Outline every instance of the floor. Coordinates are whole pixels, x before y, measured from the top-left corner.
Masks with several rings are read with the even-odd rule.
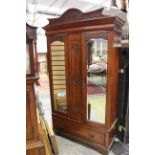
[[[103,155],[101,154],[96,151],[85,146],[80,144],[64,138],[59,136],[56,136],[56,138],[59,148],[59,155]],[[109,153],[109,155],[129,155],[129,149],[128,145],[125,145],[118,141],[117,141],[113,143],[112,148]]]
[[[101,154],[85,146],[67,139],[59,136],[56,136],[57,141],[59,148],[59,155],[101,155]],[[44,111],[44,115],[45,119],[46,119],[51,127],[52,127],[51,109],[50,93],[49,89],[49,85],[48,78],[46,74],[41,74],[40,77],[40,86],[36,86],[35,91],[36,89],[36,93],[39,97],[39,99],[42,103],[42,107]],[[113,144],[111,149],[109,153],[109,155],[129,155],[129,145],[125,145],[120,142],[121,141],[116,140]]]

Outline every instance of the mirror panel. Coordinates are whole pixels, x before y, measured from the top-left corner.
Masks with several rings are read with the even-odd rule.
[[[31,74],[31,68],[30,61],[30,57],[29,46],[30,45],[26,44],[26,74]]]
[[[53,94],[54,110],[65,113],[67,113],[67,106],[66,89],[66,83],[65,66],[65,59],[64,42],[60,41],[53,41],[51,44],[51,59],[52,79],[53,87],[52,85],[53,90]]]
[[[87,43],[87,120],[103,124],[105,124],[105,118],[106,100],[106,91],[107,71],[107,60],[108,44],[108,40],[101,38],[92,38],[94,39],[89,39]]]

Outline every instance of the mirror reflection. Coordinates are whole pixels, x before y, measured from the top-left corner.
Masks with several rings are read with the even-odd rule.
[[[106,97],[106,83],[107,77],[106,79],[107,67],[107,60],[108,44],[108,40],[101,38],[93,38],[95,39],[90,39],[87,43],[87,119],[90,121],[92,121],[104,124],[105,122],[105,115]]]
[[[26,44],[26,74],[31,74],[30,60],[30,56],[29,53],[30,55],[29,50],[29,46],[30,45]]]
[[[57,111],[65,113],[67,112],[67,107],[66,90],[66,84],[65,69],[65,65],[64,46],[64,42],[60,41],[53,41],[51,45],[51,61],[52,66],[51,67],[52,71],[53,89],[53,95],[54,109]]]

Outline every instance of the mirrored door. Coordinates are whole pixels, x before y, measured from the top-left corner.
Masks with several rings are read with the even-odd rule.
[[[67,113],[67,95],[66,80],[66,75],[65,52],[65,48],[64,41],[59,41],[53,41],[51,44],[51,68],[52,78],[51,76],[52,84],[52,92],[53,100],[54,110],[59,112],[66,113]]]
[[[87,41],[87,120],[90,121],[98,123],[105,124],[106,98],[106,93],[107,73],[107,62],[108,44],[108,40],[103,38],[92,38]]]
[[[30,53],[29,44],[26,44],[26,74],[28,75],[29,74],[30,76],[31,72],[31,65],[30,62],[31,64],[30,59]]]

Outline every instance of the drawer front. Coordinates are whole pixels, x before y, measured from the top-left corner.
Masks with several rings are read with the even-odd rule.
[[[58,131],[62,131],[62,132],[78,138],[86,140],[90,142],[99,144],[104,145],[105,143],[105,135],[101,133],[85,128],[81,127],[75,123],[65,119],[54,117],[53,118],[53,123],[54,129],[57,129]]]

